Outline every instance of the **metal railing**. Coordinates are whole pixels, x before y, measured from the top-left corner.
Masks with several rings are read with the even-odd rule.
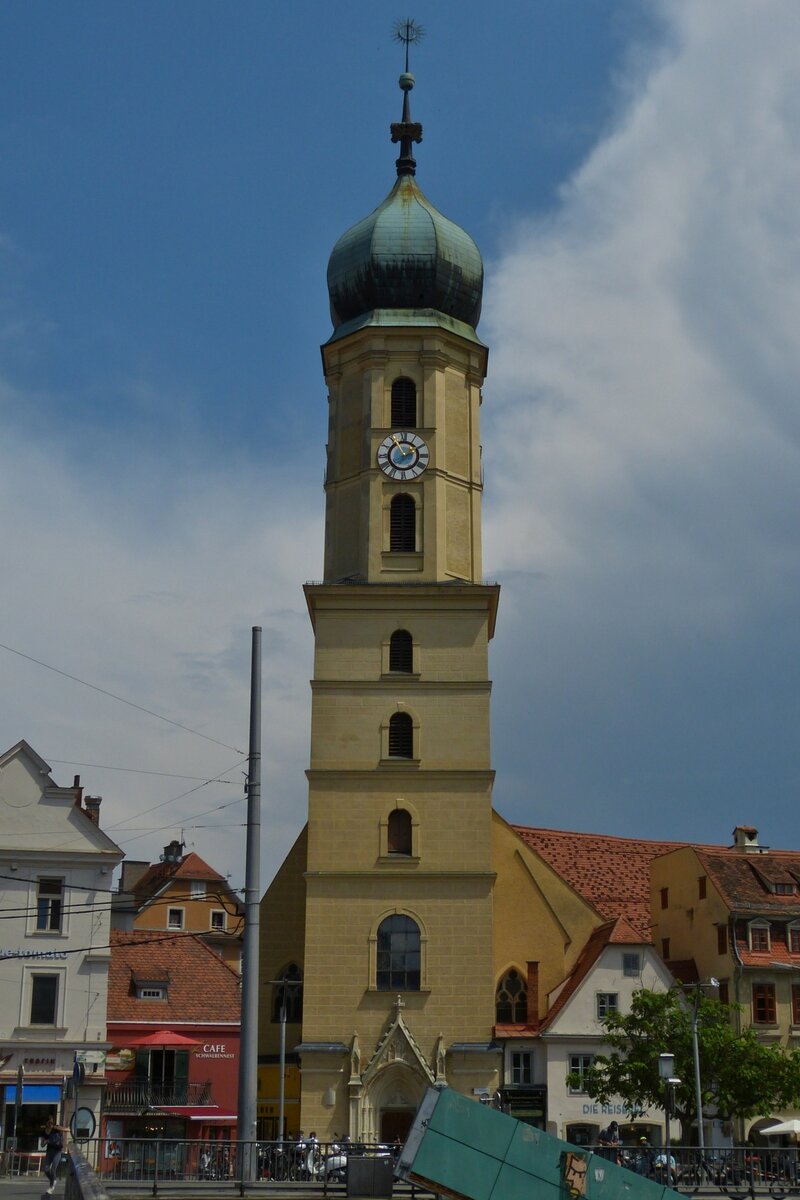
[[[153,1083],[148,1080],[134,1080],[110,1084],[106,1092],[105,1109],[107,1113],[136,1113],[153,1108],[176,1106],[205,1106],[213,1104],[211,1093],[211,1082],[183,1082],[168,1084]]]
[[[685,1195],[700,1192],[709,1194],[722,1193],[735,1199],[759,1195],[771,1195],[777,1200],[784,1196],[800,1195],[800,1172],[797,1147],[742,1146],[706,1149],[702,1156],[697,1147],[671,1146],[668,1161],[665,1147],[605,1146],[587,1147],[594,1153],[617,1163],[640,1175],[671,1187]]]

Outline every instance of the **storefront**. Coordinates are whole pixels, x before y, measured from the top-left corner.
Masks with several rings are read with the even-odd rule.
[[[17,1104],[17,1085],[4,1086],[3,1121],[4,1144],[9,1145],[9,1139],[16,1139],[16,1150],[27,1153],[38,1151],[43,1128],[48,1117],[56,1118],[61,1114],[62,1087],[60,1083],[23,1084],[21,1102]]]

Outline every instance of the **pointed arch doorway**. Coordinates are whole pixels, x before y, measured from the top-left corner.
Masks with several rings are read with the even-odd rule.
[[[416,1109],[412,1108],[401,1108],[397,1109],[385,1108],[380,1113],[380,1140],[382,1144],[391,1145],[397,1143],[404,1144],[406,1140],[415,1115]]]

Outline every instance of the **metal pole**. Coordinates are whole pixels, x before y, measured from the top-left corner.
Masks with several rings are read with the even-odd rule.
[[[243,1182],[251,1182],[255,1174],[256,1103],[257,1085],[260,867],[261,724],[261,627],[252,628],[249,766],[247,785],[248,808],[247,814],[246,861],[244,898],[245,922],[243,946],[241,1031],[238,1116],[237,1133],[242,1157],[241,1178]]]
[[[672,1102],[672,1084],[670,1079],[665,1079],[665,1157],[666,1179],[667,1186],[671,1186],[670,1155],[670,1126]]]
[[[704,1157],[704,1141],[703,1116],[698,1037],[698,1009],[701,984],[697,983],[694,989],[694,1002],[692,1012],[692,1036],[694,1067],[699,1155],[700,1161],[698,1166],[701,1171]]]
[[[280,1049],[279,1068],[280,1072],[279,1087],[278,1140],[282,1150],[284,1132],[285,1094],[285,1067],[286,1045],[286,1015],[287,981],[283,981],[280,1015]]]

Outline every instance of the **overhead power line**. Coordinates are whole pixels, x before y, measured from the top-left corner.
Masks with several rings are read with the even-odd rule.
[[[128,700],[97,685],[91,683],[23,652],[0,642],[0,648],[23,659],[97,692],[148,715],[219,746],[229,749],[238,754],[246,755],[240,748],[230,745],[147,708],[135,702]]]

